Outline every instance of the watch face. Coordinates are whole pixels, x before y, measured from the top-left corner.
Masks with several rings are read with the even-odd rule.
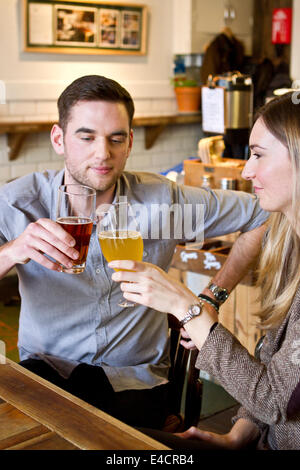
[[[219,290],[216,294],[217,299],[221,301],[225,301],[228,297],[228,295],[226,291],[227,290]]]
[[[213,284],[212,284],[209,286],[208,287],[214,295],[217,301],[218,301],[221,303],[225,301],[229,296],[229,295],[226,289]]]
[[[200,305],[193,305],[191,308],[192,313],[193,315],[197,315],[200,314],[201,310],[201,309]]]

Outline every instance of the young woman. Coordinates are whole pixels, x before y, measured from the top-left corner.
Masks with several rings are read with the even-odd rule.
[[[199,304],[199,299],[183,285],[175,282],[164,272],[151,264],[128,261],[115,261],[110,263],[110,267],[134,270],[135,272],[115,272],[112,277],[114,281],[122,282],[121,287],[127,299],[149,306],[161,312],[173,314],[179,321],[186,321],[184,328],[199,351],[197,366],[211,374],[241,404],[230,433],[223,435],[208,433],[192,427],[180,436],[201,441],[205,441],[227,449],[242,449],[252,444],[260,449],[300,449],[300,289],[299,285],[300,263],[300,225],[299,221],[300,179],[300,106],[291,92],[280,97],[276,98],[263,107],[258,114],[250,136],[251,155],[245,166],[243,177],[251,181],[262,208],[271,213],[262,249],[258,280],[261,292],[261,310],[259,314],[262,326],[266,334],[260,354],[260,362],[251,356],[233,335],[218,322],[217,311],[204,301],[194,316],[189,321],[187,314],[190,307]]]

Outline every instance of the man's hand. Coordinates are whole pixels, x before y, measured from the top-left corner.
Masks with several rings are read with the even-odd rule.
[[[262,240],[267,226],[263,225],[262,226],[240,235],[234,243],[227,259],[220,270],[213,279],[214,283],[226,288],[231,292],[247,273],[251,266],[256,262],[261,246]],[[194,342],[187,340],[191,337],[183,328],[181,332],[182,336],[181,344],[187,349],[196,349]],[[201,292],[215,300],[215,299],[211,291],[206,288]],[[214,308],[206,303],[205,304],[206,309],[214,314]]]
[[[49,219],[43,218],[33,223],[29,224],[23,233],[19,237],[3,246],[1,250],[5,250],[5,255],[10,261],[12,267],[17,264],[26,264],[28,261],[33,260],[50,270],[61,271],[60,264],[71,268],[74,262],[80,254],[72,247],[76,244],[74,238],[70,235],[57,223]],[[53,261],[47,258],[47,256],[51,257]]]
[[[189,335],[184,328],[182,328],[180,329],[181,337],[180,343],[185,349],[189,350],[193,350],[197,349],[197,348],[194,342],[191,340]]]
[[[265,224],[252,230],[241,234],[239,236],[233,245],[227,258],[221,269],[217,273],[211,281],[221,287],[225,288],[231,293],[238,283],[242,280],[249,270],[251,268],[257,263],[261,248],[262,240],[266,230],[266,226]],[[206,287],[202,293],[214,299],[213,294]]]

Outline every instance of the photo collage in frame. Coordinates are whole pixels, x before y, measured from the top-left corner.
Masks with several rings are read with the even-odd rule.
[[[145,54],[145,48],[143,30],[146,26],[145,23],[144,6],[126,6],[126,4],[110,5],[98,3],[66,2],[55,2],[36,0],[23,0],[26,4],[27,28],[27,46],[25,50],[33,50],[40,47],[58,48],[79,48],[113,50],[136,51]]]

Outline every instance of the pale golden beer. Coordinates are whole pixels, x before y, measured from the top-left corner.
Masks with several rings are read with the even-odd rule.
[[[122,201],[112,205],[108,210],[99,211],[98,215],[97,234],[102,253],[107,262],[118,260],[125,260],[142,261],[143,257],[143,239],[139,230],[139,225],[136,220],[134,212],[130,204],[126,201]],[[118,303],[119,307],[134,307],[135,303],[122,297]],[[120,271],[118,268],[114,271]]]
[[[132,260],[141,261],[143,257],[143,240],[141,234],[136,231],[132,231],[123,230],[119,231],[103,231],[98,233],[99,241],[103,255],[108,262],[115,260]]]

